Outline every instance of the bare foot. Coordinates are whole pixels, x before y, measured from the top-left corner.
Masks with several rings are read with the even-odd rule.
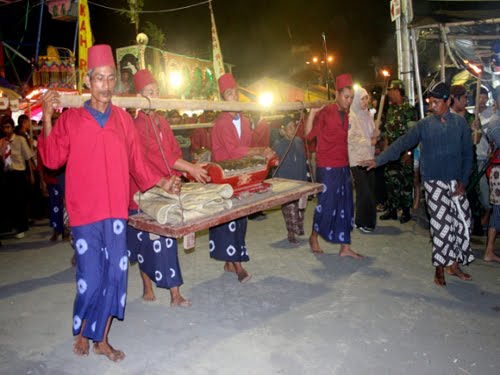
[[[483,260],[487,262],[500,262],[500,257],[497,256],[494,252],[495,251],[490,251],[487,249],[484,255]]]
[[[171,301],[170,306],[173,307],[188,307],[192,306],[192,305],[191,301],[181,296],[178,296],[174,298],[171,298]]]
[[[460,268],[457,263],[455,263],[451,266],[446,268],[448,274],[459,278],[464,281],[469,281],[473,278],[467,273],[463,272]]]
[[[151,301],[155,301],[156,299],[153,289],[153,287],[152,282],[147,274],[141,270],[140,271],[140,275],[143,282],[143,300],[148,302]]]
[[[444,267],[442,266],[437,266],[435,271],[435,275],[434,280],[435,284],[439,286],[444,286],[446,285],[444,273]]]
[[[97,342],[99,343],[94,343],[93,349],[94,353],[100,355],[104,355],[109,359],[114,362],[118,362],[124,359],[126,357],[125,356],[124,352],[113,348],[109,343],[101,342]]]
[[[226,262],[224,266],[224,271],[227,272],[231,272],[236,273],[236,269],[233,263],[229,262]]]
[[[243,270],[237,273],[239,282],[243,284],[247,282],[251,279],[252,275],[247,272],[247,271],[243,269]]]
[[[81,335],[76,336],[75,341],[73,347],[73,351],[76,355],[81,356],[88,356],[89,352],[89,340]]]
[[[152,301],[156,301],[156,298],[153,290],[151,289],[144,288],[143,293],[143,297],[142,295],[143,300],[148,302]]]
[[[233,263],[232,263],[235,269],[235,271],[238,277],[238,279],[240,283],[244,283],[248,282],[251,278],[252,277],[243,267],[240,262],[235,262]]]
[[[319,244],[317,235],[311,234],[311,236],[309,238],[309,242],[310,248],[313,253],[323,253],[323,250],[321,249]]]
[[[54,229],[52,236],[50,237],[50,241],[57,241],[59,235]]]
[[[364,256],[354,251],[349,247],[351,246],[341,246],[341,249],[339,253],[339,256],[347,257],[351,257],[355,259],[362,259],[363,257]]]
[[[296,244],[300,242],[295,236],[296,235],[292,232],[288,232],[288,236],[287,237],[289,242],[293,244]]]

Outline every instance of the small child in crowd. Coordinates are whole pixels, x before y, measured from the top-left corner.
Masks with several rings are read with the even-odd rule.
[[[273,149],[277,154],[280,160],[280,165],[274,176],[277,177],[302,181],[307,181],[307,170],[305,152],[303,141],[295,135],[298,124],[292,117],[287,116],[283,120],[283,124],[280,132],[282,137],[274,143]],[[297,235],[304,235],[304,209],[299,209],[298,200],[282,205],[282,211],[285,221],[288,233],[288,241],[291,243],[298,243]]]

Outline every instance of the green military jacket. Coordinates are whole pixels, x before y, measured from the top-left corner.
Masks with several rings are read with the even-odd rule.
[[[417,120],[417,110],[406,101],[404,101],[402,105],[390,105],[387,112],[385,119],[385,136],[389,145],[393,143],[396,139],[405,134],[409,129],[409,123]]]

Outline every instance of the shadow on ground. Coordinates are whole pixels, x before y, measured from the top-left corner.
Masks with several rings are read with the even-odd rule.
[[[30,292],[37,289],[52,285],[73,282],[75,279],[75,269],[71,267],[52,275],[40,278],[27,280],[13,284],[5,285],[0,287],[0,299],[8,298],[13,295]]]

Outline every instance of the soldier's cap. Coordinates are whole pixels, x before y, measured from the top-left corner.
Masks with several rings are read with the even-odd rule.
[[[465,86],[463,85],[452,85],[450,89],[450,94],[455,97],[459,97],[466,94],[467,91]]]
[[[498,85],[493,91],[493,96],[494,100],[497,100],[497,98],[500,98],[500,85]]]
[[[436,84],[429,90],[429,97],[434,97],[432,98],[447,100],[450,96],[450,86],[443,82],[440,82]]]
[[[387,88],[388,90],[395,89],[404,89],[404,85],[403,81],[396,79],[392,79],[394,80],[391,80],[388,87]]]

